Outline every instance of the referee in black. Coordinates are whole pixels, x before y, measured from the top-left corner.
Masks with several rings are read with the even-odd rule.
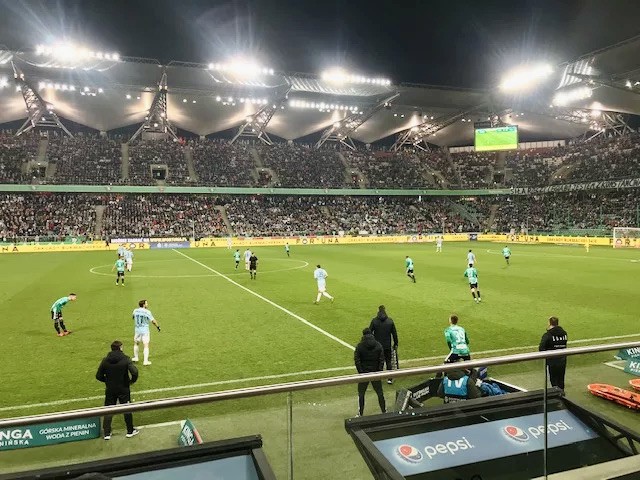
[[[542,336],[538,351],[552,351],[563,350],[567,348],[567,344],[568,338],[567,333],[563,328],[559,326],[559,319],[553,315],[548,321],[549,322],[546,333]],[[560,389],[564,392],[565,384],[566,356],[553,357],[546,360],[551,385]]]
[[[111,345],[111,350],[101,363],[96,374],[96,379],[106,384],[105,397],[104,406],[130,403],[131,399],[130,389],[130,385],[136,382],[138,378],[138,370],[131,360],[122,350],[122,342],[116,340]],[[126,437],[130,438],[138,434],[138,430],[134,428],[132,413],[125,413],[124,417],[127,429]],[[103,420],[104,440],[111,440],[111,434],[112,416],[106,415]]]

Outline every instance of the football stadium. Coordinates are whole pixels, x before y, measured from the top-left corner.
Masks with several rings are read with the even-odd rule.
[[[0,479],[63,478],[210,479],[623,479],[640,478],[640,338],[637,283],[640,264],[640,38],[621,27],[617,37],[560,59],[533,49],[495,75],[496,81],[459,86],[404,82],[394,70],[381,74],[373,56],[301,73],[293,55],[270,60],[248,50],[205,60],[185,49],[182,58],[134,56],[144,46],[131,39],[126,51],[74,34],[68,25],[57,35],[29,32],[29,45],[13,45],[0,34],[0,307],[3,313],[0,390]],[[24,1],[5,11],[35,14],[34,3]],[[415,61],[397,44],[397,64]],[[455,54],[437,68],[454,72]],[[562,43],[563,29],[546,43]],[[255,26],[269,21],[256,13]]]

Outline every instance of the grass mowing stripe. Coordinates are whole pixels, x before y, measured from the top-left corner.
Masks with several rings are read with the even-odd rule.
[[[320,333],[348,348],[353,351],[355,347],[319,327],[293,312],[246,287],[242,285],[225,275],[189,256],[175,249],[172,250],[191,261],[216,274],[227,281],[253,295],[287,314],[306,325],[314,329]]]
[[[355,369],[355,366],[347,366],[322,369],[254,377],[253,377],[195,384],[144,390],[135,393],[140,395],[152,393],[158,393],[215,386],[246,382],[302,376],[320,373],[336,372]],[[16,410],[51,406],[62,405],[68,403],[76,403],[86,401],[103,399],[104,395],[62,400],[32,404],[20,405],[4,407],[0,407],[0,412]],[[529,346],[513,347],[473,352],[474,356],[481,356],[496,353],[502,353],[512,351],[537,348],[538,344]],[[630,338],[640,336],[640,334],[631,334],[627,335],[612,336],[586,339],[572,340],[571,343],[588,343],[608,340]],[[407,364],[425,361],[439,360],[445,358],[442,354],[437,356],[416,358],[399,361],[402,364]]]

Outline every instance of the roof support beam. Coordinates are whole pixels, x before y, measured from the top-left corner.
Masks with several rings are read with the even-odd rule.
[[[486,106],[486,104],[482,104],[475,107],[440,117],[434,120],[430,120],[408,129],[400,133],[396,141],[391,148],[393,151],[397,151],[406,145],[410,145],[421,150],[428,151],[428,147],[427,143],[428,137],[435,135],[439,131],[455,123],[462,118]]]
[[[289,86],[284,93],[279,95],[277,100],[270,104],[266,105],[252,115],[248,117],[245,122],[239,128],[235,136],[231,139],[230,144],[232,144],[240,137],[247,137],[256,138],[268,145],[274,144],[265,130],[273,116],[286,100],[291,87]]]
[[[350,136],[362,125],[379,111],[400,95],[401,93],[397,92],[392,95],[380,100],[373,106],[368,109],[361,114],[357,113],[351,114],[344,118],[325,130],[322,134],[320,140],[316,143],[315,148],[319,148],[328,141],[336,142],[341,144],[352,150],[355,150],[355,146]]]
[[[140,127],[134,134],[129,141],[133,141],[144,132],[164,134],[172,137],[173,139],[178,140],[175,129],[170,123],[167,110],[167,94],[168,90],[167,83],[167,75],[164,71],[158,86],[158,90],[155,95],[151,106],[147,114],[143,123]]]
[[[16,137],[35,128],[56,128],[61,130],[69,136],[74,137],[65,126],[64,126],[55,112],[53,105],[45,101],[26,79],[24,74],[12,61],[15,83],[19,87],[25,103],[28,117],[24,123],[16,133]]]

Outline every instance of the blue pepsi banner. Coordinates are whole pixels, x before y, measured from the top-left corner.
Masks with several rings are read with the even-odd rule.
[[[178,241],[168,242],[155,242],[151,241],[150,244],[150,249],[173,249],[186,248],[190,248],[190,241],[184,241],[176,242]]]
[[[412,435],[404,437],[375,441],[374,445],[403,476],[409,476],[500,458],[543,450],[545,429],[542,413],[525,416]],[[574,415],[566,410],[549,412],[547,429],[549,449],[598,438],[597,434],[586,426]]]

